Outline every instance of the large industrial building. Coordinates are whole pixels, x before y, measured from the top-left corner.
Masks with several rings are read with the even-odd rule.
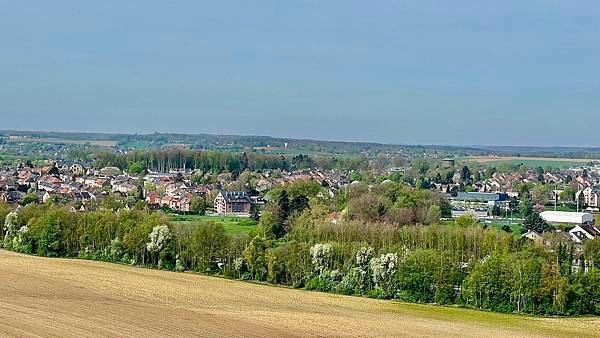
[[[509,198],[508,194],[504,193],[496,193],[474,192],[459,192],[454,200],[458,201],[471,202],[478,202],[485,203],[489,205],[495,205],[508,202],[510,198]]]
[[[539,214],[545,221],[549,223],[560,224],[594,224],[594,218],[591,213],[576,212],[554,211],[545,211]]]

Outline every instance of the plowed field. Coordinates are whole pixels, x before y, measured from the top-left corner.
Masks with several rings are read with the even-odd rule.
[[[342,296],[254,284],[198,275],[160,271],[82,260],[41,258],[0,251],[0,336],[55,336],[60,337],[113,336],[211,336],[234,337],[337,336],[463,336],[467,337],[552,336],[594,336],[600,323],[596,318],[575,318],[561,319],[506,315],[452,308],[448,308]]]

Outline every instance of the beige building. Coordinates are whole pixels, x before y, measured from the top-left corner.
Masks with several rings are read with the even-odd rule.
[[[219,193],[215,199],[214,204],[216,214],[249,214],[251,207],[251,200],[249,196],[246,192],[234,191],[225,191]]]

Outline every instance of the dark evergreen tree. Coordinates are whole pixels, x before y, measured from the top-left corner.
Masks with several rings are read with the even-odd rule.
[[[306,196],[302,195],[300,195],[293,198],[290,205],[290,212],[293,213],[299,213],[308,208],[309,208],[309,200]]]
[[[286,190],[282,190],[279,196],[278,201],[279,216],[278,221],[280,223],[284,223],[287,219],[289,215],[290,211],[290,202],[288,194]]]
[[[550,229],[549,224],[542,218],[538,212],[533,211],[528,215],[526,216],[523,223],[523,227],[527,230],[532,230],[540,234]]]
[[[462,181],[466,181],[470,180],[471,176],[471,173],[469,168],[465,165],[461,170],[461,172],[460,177]]]
[[[517,197],[516,196],[512,196],[509,201],[508,208],[509,206],[509,211],[516,212],[518,209],[519,205],[519,201]]]
[[[140,200],[144,200],[145,199],[144,192],[144,183],[143,179],[138,180],[140,181],[137,188],[138,196],[136,197]]]
[[[500,207],[498,205],[494,205],[491,210],[491,214],[494,216],[500,216],[502,215],[502,211]]]
[[[253,204],[251,205],[250,214],[250,218],[255,221],[259,221],[260,219],[260,211],[257,205]]]
[[[448,172],[446,176],[446,183],[448,184],[452,183],[453,179],[455,173],[454,170],[452,170]]]
[[[290,214],[290,201],[286,190],[282,190],[279,196],[276,209],[275,215],[276,221],[273,227],[272,232],[275,237],[278,238],[282,237],[285,233],[286,222]]]

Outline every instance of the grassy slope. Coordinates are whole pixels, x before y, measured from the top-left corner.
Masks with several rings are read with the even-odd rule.
[[[545,336],[595,336],[600,319],[595,317],[569,318],[546,318],[501,314],[456,308],[421,305],[343,296],[248,283],[190,274],[143,269],[107,263],[68,259],[51,259],[16,254],[0,250],[0,335],[89,336],[236,336],[437,336],[494,337],[520,336],[524,337]]]
[[[520,224],[511,224],[510,222],[506,221],[500,221],[496,222],[492,222],[490,225],[489,223],[488,225],[499,230],[501,230],[503,226],[508,224],[511,229],[514,236],[520,236],[522,227]]]

